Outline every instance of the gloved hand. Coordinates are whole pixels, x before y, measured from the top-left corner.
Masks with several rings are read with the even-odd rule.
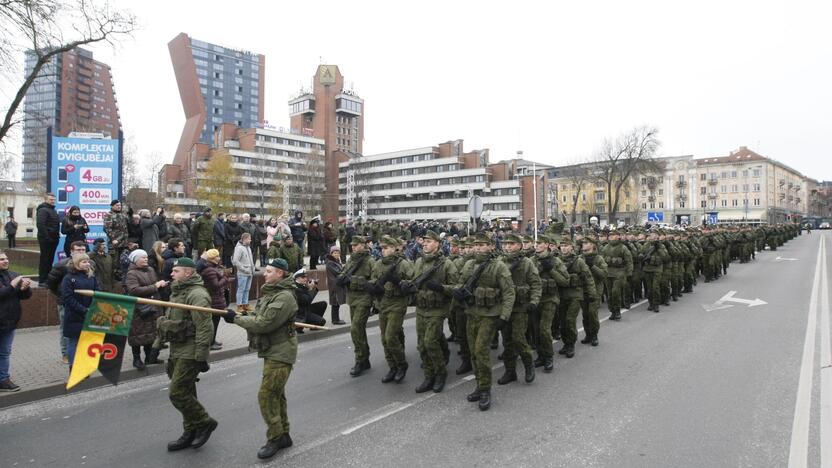
[[[235,318],[236,316],[236,312],[232,309],[227,309],[226,313],[222,316],[225,322],[230,323],[234,323]]]
[[[337,277],[336,284],[340,287],[346,287],[350,282],[350,278],[345,276],[341,277]]]
[[[207,372],[210,368],[210,367],[207,361],[196,361],[196,364],[199,371],[201,373]]]
[[[428,289],[435,292],[443,292],[444,290],[443,286],[436,281],[433,280],[426,282],[425,287]]]
[[[405,294],[409,294],[415,292],[416,290],[415,286],[411,281],[403,280],[405,281],[401,281],[399,287],[401,292]]]
[[[397,286],[398,286],[401,281],[401,278],[396,270],[394,270],[389,277],[389,281],[393,284]]]
[[[377,287],[375,282],[368,281],[364,286],[364,289],[368,294],[375,295],[377,294]]]
[[[542,260],[541,261],[541,271],[546,272],[551,271],[554,267],[554,263],[551,257],[547,257]]]
[[[464,290],[461,288],[457,288],[452,290],[452,294],[454,298],[455,299],[460,302],[464,302],[466,298],[465,295]]]
[[[531,314],[535,313],[538,309],[538,305],[534,303],[528,303],[526,306],[526,313]]]
[[[498,317],[496,324],[496,329],[500,331],[506,330],[508,326],[509,322],[505,319],[501,317]]]
[[[594,266],[595,255],[589,255],[584,257],[585,263],[590,267]]]

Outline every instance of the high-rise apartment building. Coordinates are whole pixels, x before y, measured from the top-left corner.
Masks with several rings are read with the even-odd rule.
[[[196,143],[211,145],[214,134],[224,122],[243,128],[253,128],[264,122],[265,68],[265,55],[230,48],[190,38],[186,33],[179,33],[168,45],[186,120],[174,158],[173,164],[182,166],[186,183],[193,183],[192,171],[187,162],[189,154]]]
[[[362,154],[364,133],[364,101],[351,90],[344,87],[344,78],[336,65],[319,65],[314,77],[311,91],[301,91],[297,97],[289,101],[290,125],[292,130],[313,136],[324,140],[326,148],[325,167],[326,188],[323,198],[323,220],[338,221],[339,163],[334,152],[341,152],[349,158]]]
[[[107,137],[117,138],[121,126],[111,70],[107,64],[94,60],[92,52],[78,48],[55,56],[43,67],[26,93],[23,108],[24,115],[23,136],[23,181],[45,189],[47,158],[47,128],[52,127],[54,134],[64,136],[72,132],[103,133]],[[33,52],[29,51],[25,54],[24,75],[29,75],[35,66],[37,59]]]

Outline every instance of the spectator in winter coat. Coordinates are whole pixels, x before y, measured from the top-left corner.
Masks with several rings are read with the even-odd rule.
[[[16,247],[16,236],[18,228],[18,224],[15,220],[13,216],[9,216],[9,219],[5,225],[4,229],[8,239],[8,248],[11,249]]]
[[[70,256],[70,246],[73,241],[86,241],[86,235],[89,230],[87,223],[81,214],[79,206],[71,206],[61,224],[61,233],[65,235],[64,252],[66,256]]]
[[[10,380],[10,361],[13,340],[18,323],[21,317],[21,308],[20,301],[31,298],[32,293],[30,280],[20,276],[16,273],[9,270],[10,262],[7,254],[0,250],[0,392],[15,392],[21,388]]]
[[[213,244],[215,249],[219,250],[222,255],[222,250],[225,243],[225,217],[224,213],[218,213],[218,214],[213,224]]]
[[[60,234],[60,223],[58,215],[55,209],[55,195],[48,192],[45,196],[45,201],[38,206],[36,212],[36,218],[37,236],[40,252],[38,286],[44,286],[48,275],[51,270],[54,256],[59,242]]]
[[[158,359],[158,351],[151,348],[156,336],[156,320],[161,314],[161,310],[154,306],[144,305],[136,305],[128,337],[128,343],[131,347],[133,358],[133,366],[140,370],[144,369],[146,364],[155,364],[160,363]],[[145,298],[160,299],[160,291],[167,289],[169,282],[159,279],[157,273],[148,264],[148,253],[137,248],[129,256],[130,263],[125,280],[127,294],[132,296]],[[143,363],[140,355],[143,346],[146,358]]]
[[[106,245],[106,239],[102,238],[97,238],[94,243],[92,252],[89,254],[93,263],[93,270],[102,291],[114,293],[119,292],[115,290],[114,264],[113,254],[107,252]]]
[[[323,228],[323,233],[325,245],[324,254],[328,255],[329,252],[332,246],[334,246],[338,237],[337,230],[333,226],[332,222],[326,222]]]
[[[232,259],[232,263],[237,272],[237,281],[236,300],[238,313],[247,312],[252,310],[249,306],[249,295],[254,272],[254,261],[249,246],[251,242],[251,236],[248,232],[244,232],[241,236],[240,240],[235,247]]]
[[[151,214],[149,210],[145,209],[140,210],[139,214],[140,218],[140,224],[142,235],[140,244],[143,250],[150,252],[152,250],[154,243],[160,240],[160,230],[159,225],[164,223],[164,216],[162,208],[158,208],[155,214],[151,218]]]
[[[67,353],[70,368],[73,364],[79,338],[88,309],[92,301],[92,297],[83,296],[75,294],[75,289],[100,290],[98,282],[93,274],[90,258],[86,253],[72,255],[69,265],[69,270],[63,281],[60,289],[65,311],[65,315],[63,323],[63,334],[67,339]]]
[[[127,272],[129,268],[131,263],[129,259],[129,255],[135,250],[139,248],[138,244],[134,242],[128,241],[127,244],[127,248],[123,251],[119,260],[120,271]],[[121,281],[122,291],[126,291],[126,272]]]
[[[231,259],[235,247],[244,231],[238,221],[238,218],[236,214],[230,214],[224,228],[225,230],[225,234],[222,254],[223,260],[223,264],[227,269],[232,267]]]
[[[256,261],[259,257],[261,268],[265,266],[267,262],[266,260],[266,256],[269,246],[267,228],[263,219],[259,219],[255,226],[257,236],[252,240],[252,245],[258,244],[257,249],[252,248],[253,254]],[[254,253],[256,249],[257,253]]]
[[[309,224],[308,233],[308,254],[310,257],[310,270],[316,270],[321,257],[326,253],[325,247],[325,243],[322,230],[319,222],[317,219],[313,219]]]
[[[209,249],[200,257],[204,262],[204,266],[199,273],[203,280],[204,284],[210,295],[212,308],[223,310],[227,307],[226,292],[228,288],[229,280],[220,264],[221,258],[219,251],[216,249]],[[211,346],[211,350],[218,350],[222,348],[222,343],[216,341],[216,335],[220,318],[219,314],[211,317],[214,322],[214,333]]]
[[[340,249],[336,246],[330,247],[330,252],[326,259],[327,285],[329,296],[329,303],[331,307],[331,320],[334,325],[342,325],[346,323],[340,319],[339,312],[339,308],[341,304],[346,304],[346,292],[345,288],[337,285],[337,279],[343,268],[340,256]]]
[[[131,220],[128,224],[128,240],[137,243],[141,247],[142,240],[141,217],[137,214],[131,214],[129,218]]]
[[[156,272],[157,276],[161,276],[162,272],[163,272],[165,259],[162,255],[165,250],[166,250],[167,244],[161,241],[157,241],[152,245],[152,249],[148,253],[149,257],[148,259],[148,263],[152,269]]]
[[[160,278],[170,284],[172,281],[172,271],[176,260],[185,256],[185,242],[178,238],[171,238],[167,244],[167,249],[163,251],[161,255],[164,260]],[[169,300],[171,293],[170,287],[164,287],[159,292],[161,299],[166,301]]]
[[[294,212],[294,216],[288,224],[290,229],[292,238],[294,242],[303,253],[304,250],[304,243],[305,233],[308,229],[306,225],[303,221],[303,215],[302,211],[298,210]]]
[[[191,257],[192,243],[191,245],[192,240],[191,231],[188,225],[184,222],[182,214],[176,213],[173,218],[173,223],[167,225],[168,233],[171,239],[176,238],[181,239],[185,246],[185,256]]]

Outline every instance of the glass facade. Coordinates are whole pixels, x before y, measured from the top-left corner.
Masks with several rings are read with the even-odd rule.
[[[42,180],[46,172],[46,162],[47,142],[46,133],[48,127],[58,128],[60,124],[60,94],[61,56],[59,54],[43,67],[27,92],[23,105],[23,181],[32,182]],[[36,62],[36,56],[28,51],[25,56],[24,72],[27,77],[31,72]]]

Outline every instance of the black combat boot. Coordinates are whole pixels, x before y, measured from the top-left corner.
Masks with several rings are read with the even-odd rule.
[[[524,366],[525,368],[525,382],[527,383],[531,383],[534,381],[535,377],[535,367],[533,364],[529,364]]]
[[[491,404],[491,398],[490,389],[486,389],[481,391],[478,406],[481,411],[485,411],[489,409]]]
[[[590,342],[591,346],[596,347],[599,345],[598,337],[597,334],[593,334],[591,337],[591,341]]]
[[[434,383],[432,389],[434,393],[440,393],[444,388],[447,376],[446,372],[435,375]]]
[[[416,393],[423,393],[432,390],[435,380],[433,377],[426,376],[424,380],[415,390]]]
[[[194,450],[204,445],[209,439],[213,431],[217,428],[218,424],[217,421],[212,419],[205,428],[200,431],[196,432],[194,439],[191,445]]]
[[[568,347],[569,346],[565,344],[558,350],[558,354],[561,355],[565,355]]]
[[[175,441],[169,442],[167,445],[167,451],[176,451],[181,450],[185,448],[190,447],[195,437],[195,433],[193,432],[186,431]]]
[[[500,377],[497,382],[500,385],[505,385],[509,383],[517,380],[517,375],[515,369],[505,369],[504,375]]]
[[[654,313],[659,313],[659,306],[657,305],[656,304],[652,310]]]
[[[406,375],[407,370],[408,366],[402,366],[398,368],[397,369],[394,377],[394,381],[397,383],[401,383],[405,377]]]
[[[482,391],[478,388],[477,387],[474,391],[466,396],[467,401],[472,402],[476,402],[480,400]]]
[[[591,340],[591,336],[588,334],[586,334],[584,338],[580,342],[583,344],[589,344]]]
[[[567,358],[573,358],[575,353],[574,345],[566,345],[565,348],[564,353]]]
[[[280,450],[292,446],[292,440],[288,433],[286,433],[275,439],[267,442],[257,453],[257,457],[261,459],[267,459],[272,457]]]
[[[165,361],[158,359],[159,354],[160,350],[152,348],[148,351],[146,351],[146,355],[145,364],[161,364]]]
[[[545,361],[542,357],[538,356],[533,363],[534,367],[541,367],[544,365]]]
[[[545,373],[551,373],[553,370],[553,362],[552,358],[547,358],[544,362],[543,369]]]
[[[361,362],[357,362],[354,366],[350,371],[350,375],[354,377],[360,376],[363,372],[371,368],[369,360]]]
[[[382,383],[388,383],[393,381],[397,372],[397,369],[393,368],[391,368],[388,372],[388,373],[383,376],[381,380]]]
[[[456,375],[461,375],[472,371],[472,365],[470,361],[471,360],[463,360],[460,366],[455,371]]]

